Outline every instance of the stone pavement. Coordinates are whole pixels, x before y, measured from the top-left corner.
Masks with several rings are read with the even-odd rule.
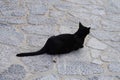
[[[0,0],[0,80],[120,80],[120,0]],[[47,54],[31,57],[27,57],[19,58],[15,56],[17,54],[21,52],[25,52],[36,51],[40,49],[44,44],[49,36],[56,35],[63,33],[74,33],[78,29],[78,25],[79,21],[86,26],[91,27],[91,32],[89,36],[87,36],[85,43],[85,47],[76,51],[72,52],[69,54],[55,56],[45,55]]]

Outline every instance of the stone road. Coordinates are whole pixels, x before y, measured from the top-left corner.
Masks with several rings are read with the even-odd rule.
[[[0,80],[120,80],[120,0],[0,0]],[[39,56],[19,58],[14,55],[23,52],[37,51],[44,45],[48,37],[53,35],[57,35],[63,33],[74,33],[78,29],[78,25],[79,21],[86,26],[91,27],[91,32],[89,36],[87,36],[85,43],[85,47],[77,51],[72,52],[69,54],[53,56],[48,55],[44,54]]]

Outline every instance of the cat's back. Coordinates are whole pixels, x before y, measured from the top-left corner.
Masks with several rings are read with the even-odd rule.
[[[64,41],[73,40],[74,36],[75,35],[69,34],[60,34],[62,35],[53,36],[49,38],[50,42],[52,40],[57,40]]]
[[[71,51],[72,49],[73,51],[73,47],[75,43],[74,35],[70,34],[60,34],[62,35],[54,36],[50,37],[47,41],[46,46],[48,54],[52,54],[61,53],[66,53]]]
[[[70,34],[60,34],[62,35],[53,36],[49,38],[48,39],[46,43],[47,43],[47,45],[60,44],[69,44],[74,43],[75,39],[74,40],[74,35]]]

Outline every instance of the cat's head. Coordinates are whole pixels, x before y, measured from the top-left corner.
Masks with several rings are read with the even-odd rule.
[[[85,34],[89,34],[90,32],[90,27],[86,27],[79,22],[79,31],[81,31],[85,33]]]

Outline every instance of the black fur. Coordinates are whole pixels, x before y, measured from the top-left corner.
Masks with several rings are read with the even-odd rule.
[[[80,48],[83,48],[84,40],[87,35],[88,33],[89,35],[90,29],[91,28],[84,27],[80,22],[79,24],[79,28],[77,32],[73,34],[62,34],[57,36],[53,36],[48,39],[46,43],[42,49],[36,52],[24,53],[17,54],[16,56],[20,57],[29,56],[33,56],[42,54],[46,53],[52,55],[63,54],[68,53],[72,51],[77,50]]]

